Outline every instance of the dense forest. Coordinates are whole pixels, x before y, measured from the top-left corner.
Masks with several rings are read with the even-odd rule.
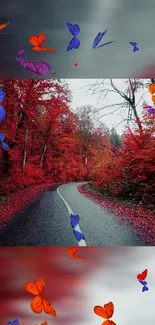
[[[2,147],[2,140],[0,144],[0,192],[1,198],[35,184],[52,183],[63,183],[75,181],[90,181],[93,188],[104,194],[117,197],[126,200],[130,200],[135,203],[143,205],[148,209],[154,210],[155,194],[155,122],[154,115],[149,114],[142,108],[142,118],[139,118],[134,104],[134,97],[137,89],[132,87],[132,98],[128,97],[125,98],[127,102],[129,98],[129,111],[133,110],[134,127],[130,128],[128,123],[123,134],[119,136],[113,127],[111,131],[102,123],[96,124],[92,113],[92,109],[89,105],[78,108],[74,113],[71,106],[72,94],[65,80],[60,82],[55,79],[40,80],[36,79],[1,79],[1,86],[5,92],[5,98],[1,104],[6,112],[6,117],[0,124],[0,133],[5,135],[5,141],[9,148]],[[143,85],[139,82],[137,88]]]

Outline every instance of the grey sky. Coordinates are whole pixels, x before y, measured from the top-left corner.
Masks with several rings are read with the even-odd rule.
[[[82,87],[95,83],[97,79],[67,79],[67,81],[72,92],[73,97],[71,106],[76,113],[76,108],[82,105],[86,105],[89,104],[95,107],[101,108],[104,105],[108,105],[122,102],[122,98],[117,94],[113,93],[110,93],[104,100],[103,98],[98,102],[98,95],[91,95],[91,92],[86,89],[82,89]],[[120,121],[121,123],[122,117],[125,118],[127,117],[126,108],[121,112],[121,116],[119,115],[120,111],[115,112],[115,113],[104,116],[101,120],[104,123],[110,128],[112,128],[112,126],[117,126],[117,125]],[[140,91],[141,92],[135,95],[137,99],[136,104],[140,99],[139,105],[138,103],[137,108],[139,115],[141,115],[142,109],[141,104],[142,106],[144,99],[148,104],[152,105],[151,96],[149,92],[147,92],[147,88],[143,90],[148,93],[144,94],[143,98],[140,101],[141,94],[142,96],[143,91]],[[113,80],[117,87],[123,90],[124,89],[124,85],[125,79],[113,79]],[[117,132],[120,133],[122,132],[125,126],[125,122],[124,122],[117,127]],[[105,108],[104,110],[104,114],[108,114],[114,110],[114,108]],[[98,83],[100,79],[98,79]]]
[[[19,50],[24,48],[26,52],[22,55],[22,59],[31,60],[35,62],[41,61],[45,61],[52,66],[52,71],[56,72],[59,78],[98,78],[107,77],[116,78],[134,76],[142,70],[148,65],[154,63],[155,44],[153,40],[152,32],[155,26],[154,14],[155,8],[155,1],[136,0],[103,0],[77,0],[45,0],[26,0],[1,0],[0,24],[10,21],[10,25],[6,27],[5,32],[12,33],[7,35],[0,32],[1,47],[0,56],[0,78],[35,78],[37,75],[28,70],[23,68],[16,60]],[[37,35],[45,31],[48,36],[43,46],[50,47],[54,47],[58,52],[54,53],[40,52],[40,53],[32,51],[32,46],[29,42],[30,35]],[[76,50],[66,51],[67,46],[72,38],[72,36],[66,26],[66,22],[79,25],[81,30],[78,36],[81,42],[80,47]],[[101,44],[114,40],[116,40],[116,42],[96,50],[92,50],[92,43],[97,34],[106,30],[108,29],[106,34],[103,39]],[[138,43],[139,51],[134,53],[129,41],[134,41]],[[78,61],[79,65],[76,69],[73,64]]]

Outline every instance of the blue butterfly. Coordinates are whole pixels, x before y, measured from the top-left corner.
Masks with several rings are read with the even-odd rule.
[[[84,235],[80,232],[76,230],[73,230],[73,232],[78,242],[82,241],[81,240],[81,239],[85,240],[85,239]]]
[[[103,33],[99,32],[101,33],[98,33],[94,40],[92,45],[92,49],[97,49],[101,47],[109,44],[115,42],[115,41],[116,40],[105,43],[104,44],[97,47],[96,47],[100,42],[105,34],[106,34],[107,30],[106,29]]]
[[[5,96],[5,93],[3,89],[1,87],[0,90],[0,102],[2,102]]]
[[[69,30],[72,34],[72,35],[76,37],[80,32],[80,28],[77,24],[73,25],[72,24],[67,22],[66,24]]]
[[[74,48],[75,49],[79,48],[80,44],[80,40],[77,38],[76,37],[72,38],[72,39],[68,45],[67,47],[67,51],[72,50]]]
[[[2,121],[4,120],[6,116],[6,112],[2,106],[0,104],[0,122],[4,122]]]
[[[67,50],[68,51],[74,49],[72,48],[76,49],[79,48],[80,44],[80,42],[78,38],[76,36],[80,33],[80,29],[79,25],[75,24],[75,25],[70,24],[72,23],[67,22],[66,24],[69,30],[74,37],[70,42],[68,45]]]
[[[8,325],[19,325],[19,322],[17,318],[12,321],[14,322],[8,321]]]
[[[129,42],[133,47],[133,52],[135,52],[139,50],[139,49],[136,42]]]
[[[5,137],[6,136],[2,133],[0,133],[0,140],[2,143],[2,148],[5,150],[9,148],[9,146],[5,143],[3,141]]]
[[[79,224],[79,215],[75,215],[71,214],[70,216],[71,220],[71,225],[73,229]]]

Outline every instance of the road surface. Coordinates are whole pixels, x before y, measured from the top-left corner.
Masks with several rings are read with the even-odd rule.
[[[0,245],[3,246],[49,246],[72,246],[78,244],[74,236],[72,228],[70,224],[70,218],[69,213],[60,195],[61,195],[74,214],[78,214],[80,217],[80,228],[85,237],[85,242],[86,246],[98,246],[100,242],[104,246],[147,246],[138,239],[129,226],[121,225],[113,214],[107,212],[105,208],[98,205],[82,195],[76,188],[82,183],[71,183],[60,186],[57,191],[58,185],[50,186],[47,190],[43,192],[32,202],[19,213],[2,226],[0,230]]]

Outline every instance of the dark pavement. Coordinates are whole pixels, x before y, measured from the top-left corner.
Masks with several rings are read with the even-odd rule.
[[[69,214],[56,189],[58,186],[54,185],[43,192],[31,203],[5,224],[0,228],[0,246],[7,246],[70,246],[77,245],[70,223],[70,219]],[[100,242],[104,246],[147,246],[140,241],[129,227],[125,225],[120,225],[115,217],[104,208],[91,201],[78,192],[77,187],[80,183],[63,184],[59,189],[60,193],[67,202],[72,210],[74,214],[79,214],[80,218],[80,229],[85,236],[86,246],[98,246]]]

